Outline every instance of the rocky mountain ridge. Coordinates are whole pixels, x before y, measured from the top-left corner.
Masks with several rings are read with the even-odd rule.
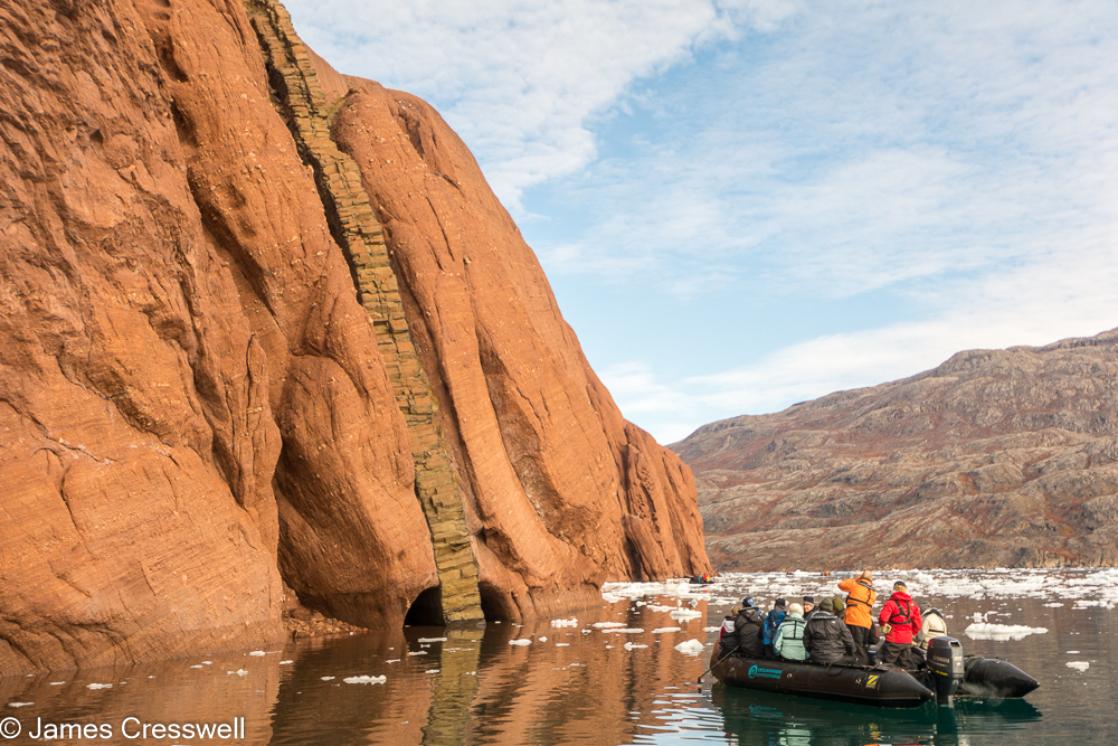
[[[675,575],[708,569],[690,470],[621,416],[562,317],[540,266],[462,142],[424,101],[333,70],[301,43],[283,7],[272,0],[36,0],[0,6],[0,489],[0,672],[12,674],[77,665],[129,662],[283,637],[285,612],[377,628],[424,622],[518,619],[593,600],[606,579]]]
[[[695,469],[711,557],[722,569],[776,569],[878,566],[921,567],[1111,565],[1118,563],[1118,329],[1087,338],[1068,339],[1046,346],[960,352],[935,369],[909,378],[872,387],[834,393],[775,414],[737,417],[707,425],[672,447]]]

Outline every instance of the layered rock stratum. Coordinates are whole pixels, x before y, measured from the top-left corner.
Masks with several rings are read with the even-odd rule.
[[[588,365],[533,255],[463,144],[434,110],[415,97],[335,72],[300,42],[283,7],[271,0],[37,0],[0,5],[0,673],[177,656],[199,648],[282,637],[284,613],[318,614],[370,628],[422,622],[517,619],[589,601],[606,579],[662,577],[708,570],[691,471],[623,417]]]
[[[1118,329],[1090,338],[1065,340],[1048,346],[960,352],[935,369],[912,377],[868,388],[839,392],[768,415],[736,417],[706,425],[674,447],[695,470],[711,558],[721,569],[1118,565]]]

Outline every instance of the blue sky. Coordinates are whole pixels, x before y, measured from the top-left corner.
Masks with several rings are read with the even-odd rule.
[[[1108,1],[920,2],[757,0],[589,0],[388,3],[382,0],[289,0],[288,6],[304,39],[339,69],[416,93],[434,104],[474,151],[493,186],[542,260],[566,316],[626,415],[667,443],[714,419],[770,411],[838,389],[878,383],[932,367],[959,349],[1043,343],[1118,327],[1118,4]]]

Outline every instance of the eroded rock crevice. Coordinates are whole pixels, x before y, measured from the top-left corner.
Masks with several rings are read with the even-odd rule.
[[[330,229],[345,254],[354,279],[358,300],[368,313],[395,398],[408,426],[415,469],[415,490],[429,526],[439,581],[437,602],[441,616],[449,622],[483,618],[478,589],[478,567],[466,521],[460,484],[436,420],[436,400],[416,352],[384,233],[362,185],[360,171],[352,159],[338,148],[330,134],[331,107],[319,83],[308,51],[296,35],[286,10],[271,0],[248,0],[246,7],[265,56],[273,99],[294,137],[301,157],[311,166]],[[433,596],[421,598],[425,620],[439,615],[432,611]]]

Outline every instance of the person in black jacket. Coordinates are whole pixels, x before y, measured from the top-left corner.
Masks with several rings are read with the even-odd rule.
[[[750,596],[742,600],[742,606],[734,619],[734,632],[726,636],[722,642],[727,652],[736,646],[739,655],[749,658],[764,658],[763,629],[765,617],[761,610],[756,607],[754,600]]]
[[[857,665],[856,647],[850,631],[842,620],[833,613],[831,609],[822,606],[817,608],[806,625],[803,636],[803,641],[811,661],[825,665]]]

